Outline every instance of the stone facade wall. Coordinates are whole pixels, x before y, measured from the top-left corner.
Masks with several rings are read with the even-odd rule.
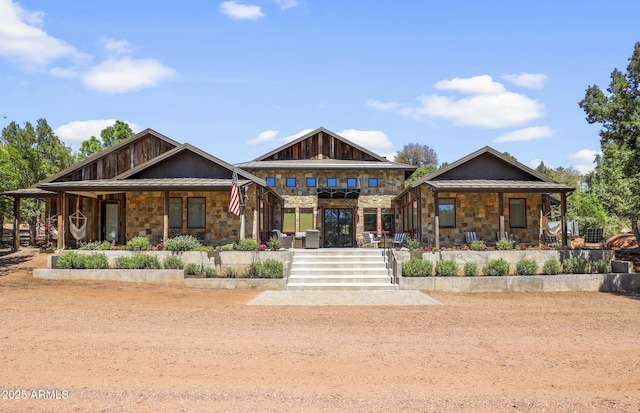
[[[299,214],[301,208],[312,208],[314,213],[314,228],[320,230],[321,238],[323,233],[322,222],[322,208],[354,208],[354,231],[356,243],[361,245],[364,228],[364,208],[378,208],[378,229],[380,236],[382,231],[381,208],[394,208],[392,200],[404,187],[404,171],[394,170],[382,170],[348,171],[334,170],[330,171],[320,170],[274,170],[266,169],[252,172],[263,179],[275,178],[275,190],[283,196],[284,203],[275,207],[275,224],[277,228],[282,228],[282,208],[296,208],[296,230],[299,230]],[[327,188],[327,178],[337,178],[336,189],[346,188],[347,178],[357,178],[360,195],[357,199],[336,198],[332,199],[318,199],[317,188]],[[297,187],[293,188],[286,186],[286,178],[296,178]],[[368,185],[368,178],[378,178],[378,186],[371,189]],[[307,187],[307,178],[316,178],[317,187],[314,188]],[[400,209],[395,208],[396,222]]]
[[[495,243],[500,222],[499,215],[499,198],[497,193],[439,193],[438,198],[454,198],[456,209],[456,222],[455,228],[440,228],[440,238],[442,246],[448,246],[465,243],[464,231],[475,231],[479,239]],[[509,233],[510,237],[518,242],[538,245],[540,233],[540,212],[542,208],[542,194],[514,193],[503,193],[503,200],[505,223],[505,231]],[[422,238],[424,243],[434,245],[435,230],[433,226],[434,218],[434,197],[426,188],[422,188],[421,205]],[[526,228],[511,228],[509,220],[509,198],[526,198]]]
[[[183,203],[182,228],[169,228],[169,237],[185,234],[191,235],[197,238],[207,245],[221,245],[238,241],[240,233],[240,218],[229,211],[230,192],[224,191],[196,191],[186,192],[170,191],[169,197],[182,197]],[[164,205],[162,192],[139,192],[127,194],[126,225],[126,241],[136,236],[147,236],[153,244],[162,242],[163,234]],[[187,201],[188,197],[205,197],[205,228],[187,228]],[[245,203],[245,238],[254,238],[255,208],[256,202],[255,191],[249,190],[247,199]]]

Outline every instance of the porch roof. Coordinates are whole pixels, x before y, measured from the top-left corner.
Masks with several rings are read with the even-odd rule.
[[[423,181],[424,185],[431,188],[435,192],[529,192],[552,193],[567,193],[575,190],[574,187],[553,182],[535,181],[497,180],[477,179],[479,180],[439,180]]]
[[[19,189],[13,190],[0,193],[0,195],[4,195],[16,197],[33,198],[53,198],[57,197],[57,193],[45,190],[35,187],[29,187],[31,188]]]
[[[180,191],[189,190],[194,191],[198,190],[205,191],[230,190],[231,186],[231,179],[193,178],[159,178],[157,179],[141,179],[107,180],[73,181],[61,182],[45,183],[38,185],[43,189],[51,191],[82,192],[97,192],[101,193],[112,192],[143,191],[163,191],[167,190]],[[238,186],[242,187],[253,182],[249,180],[237,179]]]

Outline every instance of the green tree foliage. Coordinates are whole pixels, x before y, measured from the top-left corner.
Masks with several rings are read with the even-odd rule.
[[[435,165],[429,164],[430,165],[426,165],[418,167],[409,177],[404,183],[405,187],[409,185],[413,182],[423,177],[424,176],[431,174],[433,172],[437,169]]]
[[[599,134],[601,142],[602,156],[596,159],[595,175],[592,179],[593,188],[607,210],[611,213],[630,221],[636,239],[640,244],[640,231],[638,226],[640,217],[640,148],[640,68],[640,42],[635,44],[633,53],[629,60],[626,74],[615,68],[611,74],[611,80],[605,94],[597,85],[588,86],[584,97],[578,104],[585,111],[587,123],[602,125]]]
[[[0,145],[2,149],[0,157],[0,172],[3,178],[2,186],[4,190],[8,190],[28,188],[51,175],[71,165],[75,160],[71,154],[71,150],[62,143],[44,119],[39,119],[35,127],[27,121],[23,127],[13,121],[3,129],[0,139]],[[35,240],[36,223],[42,216],[44,206],[42,200],[29,198],[21,201],[21,217],[25,218],[30,226],[32,244]],[[13,214],[7,209],[9,204],[5,201],[0,204],[2,216]]]
[[[90,138],[82,142],[79,150],[77,154],[77,159],[80,160],[84,159],[102,150],[112,146],[123,140],[127,139],[133,135],[133,131],[127,123],[117,120],[114,124],[103,129],[100,134],[102,140],[98,140],[95,136],[91,136]]]
[[[396,162],[417,166],[433,165],[435,168],[438,164],[438,156],[434,149],[427,145],[416,143],[410,143],[404,145],[401,151],[396,152],[395,161]]]

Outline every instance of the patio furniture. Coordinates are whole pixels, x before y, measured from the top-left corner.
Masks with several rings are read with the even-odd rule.
[[[304,239],[304,248],[311,249],[315,249],[319,248],[320,238],[320,231],[318,230],[307,230]]]
[[[543,244],[545,244],[552,247],[556,247],[559,245],[559,241],[557,236],[548,234],[547,232],[543,232],[542,236],[543,238]]]
[[[293,235],[288,235],[284,234],[278,230],[276,229],[275,229],[271,231],[274,236],[281,242],[281,247],[287,249],[292,248],[293,244]]]
[[[465,239],[467,244],[469,244],[472,242],[477,240],[477,233],[474,231],[466,231],[464,232],[465,236]]]
[[[374,247],[374,248],[378,248],[379,244],[380,241],[377,239],[375,235],[370,233],[371,232],[364,232],[363,235],[363,242],[365,246],[370,245]]]
[[[405,242],[406,233],[396,233],[394,236],[393,242],[393,246],[396,247],[402,247]]]
[[[586,246],[588,244],[598,244],[594,248],[604,248],[604,241],[603,228],[587,228],[585,233],[584,244],[584,248],[594,247],[593,245]]]

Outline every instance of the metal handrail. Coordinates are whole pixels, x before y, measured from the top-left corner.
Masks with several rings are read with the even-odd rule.
[[[385,232],[384,237],[385,243],[383,251],[384,258],[387,270],[390,276],[392,284],[396,285],[398,284],[397,265],[397,260],[394,251],[393,245],[390,245],[389,238]]]

